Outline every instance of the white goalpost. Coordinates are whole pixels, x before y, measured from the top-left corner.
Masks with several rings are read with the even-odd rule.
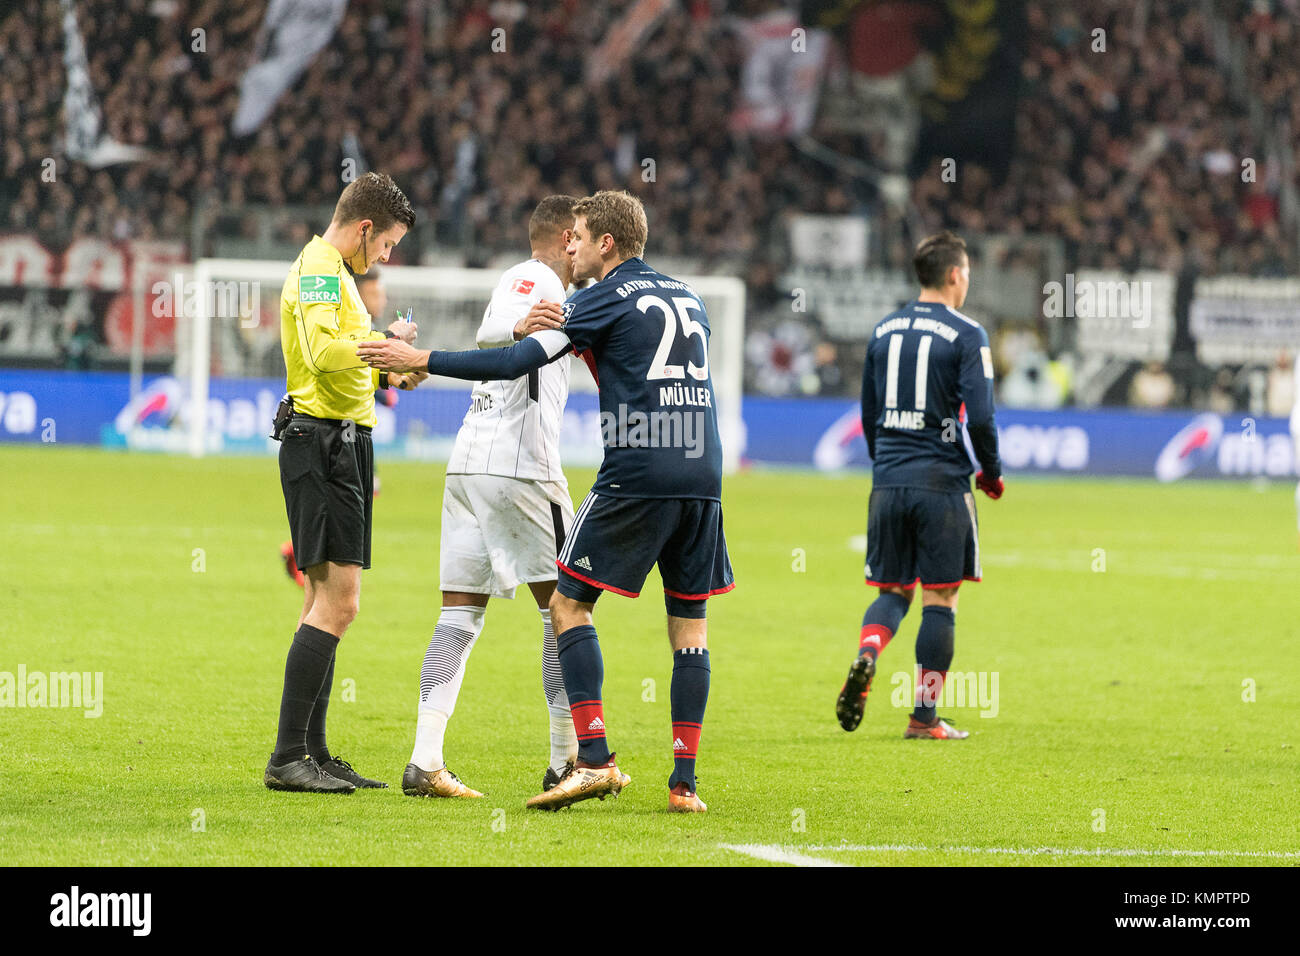
[[[194,295],[190,301],[185,343],[178,342],[177,377],[188,381],[188,450],[196,458],[222,449],[220,435],[214,434],[208,410],[214,379],[283,376],[279,311],[280,290],[292,264],[287,261],[204,258],[192,265]],[[419,328],[419,347],[457,350],[476,348],[475,333],[501,272],[493,269],[382,266],[382,277],[393,314],[411,308]],[[742,391],[745,288],[740,279],[727,276],[678,276],[702,297],[710,319],[709,365],[716,394],[725,471],[737,469],[743,444]],[[572,393],[596,391],[585,366],[577,362],[571,377]],[[433,377],[420,388],[468,390],[468,383]],[[394,315],[373,317],[376,329],[386,328]],[[442,424],[454,433],[460,417]]]

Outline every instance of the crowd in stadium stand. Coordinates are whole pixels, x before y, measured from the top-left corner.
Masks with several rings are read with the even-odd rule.
[[[740,263],[751,280],[772,282],[785,255],[785,223],[790,212],[884,212],[873,192],[779,138],[757,139],[735,133],[731,124],[744,54],[730,15],[756,13],[775,4],[695,0],[649,36],[611,80],[594,90],[583,78],[592,43],[631,3],[445,3],[441,28],[409,27],[403,1],[352,0],[336,36],[260,130],[239,140],[229,126],[266,4],[252,0],[78,0],[93,83],[110,136],[152,149],[153,160],[96,171],[59,160],[57,182],[42,181],[41,160],[61,155],[64,44],[58,0],[19,0],[0,21],[0,231],[34,232],[55,248],[76,236],[188,238],[196,202],[237,209],[245,204],[329,204],[338,194],[344,138],[354,134],[367,164],[390,172],[404,186],[437,241],[470,250],[471,260],[518,244],[517,226],[542,194],[625,187],[647,200],[655,254],[692,257],[701,267]],[[1297,273],[1296,241],[1280,224],[1278,162],[1252,134],[1246,99],[1257,102],[1272,121],[1289,115],[1290,149],[1300,150],[1300,68],[1296,67],[1296,0],[1236,0],[1224,14],[1232,32],[1249,44],[1247,90],[1234,92],[1200,3],[1184,0],[1148,3],[1145,24],[1123,0],[1030,1],[1014,159],[1005,179],[970,164],[952,185],[933,168],[913,180],[913,200],[926,230],[948,225],[962,232],[1047,233],[1064,238],[1071,266],[1280,276]],[[835,136],[815,128],[818,139],[858,159],[872,160],[873,138]],[[883,252],[892,266],[908,262],[907,236]],[[1092,52],[1089,35],[1097,25],[1107,30],[1107,53]],[[507,54],[492,51],[491,30],[507,26]],[[1243,182],[1242,159],[1254,159],[1254,182]],[[773,290],[751,285],[751,297],[761,303]],[[202,50],[195,49],[194,27],[204,27]]]
[[[1226,72],[1214,61],[1209,26],[1197,3],[1152,5],[1174,15],[1152,16],[1137,36],[1131,8],[1103,0],[1085,0],[1065,6],[1028,4],[1030,38],[1018,124],[1018,146],[1011,173],[999,187],[978,173],[960,180],[956,198],[935,172],[917,179],[916,198],[930,220],[968,231],[1046,232],[1066,237],[1078,267],[1180,270],[1187,255],[1195,258],[1199,271],[1277,276],[1296,272],[1295,244],[1286,242],[1279,223],[1277,161],[1252,134],[1246,103],[1231,96]],[[1281,78],[1298,79],[1294,59],[1281,51],[1288,38],[1294,51],[1294,28],[1289,21],[1275,20],[1272,33],[1257,32],[1250,95],[1295,110],[1298,102]],[[1106,53],[1092,52],[1091,33],[1097,25],[1106,30]],[[1243,159],[1253,159],[1252,182],[1243,182]],[[1241,20],[1238,27],[1250,33],[1252,20]]]

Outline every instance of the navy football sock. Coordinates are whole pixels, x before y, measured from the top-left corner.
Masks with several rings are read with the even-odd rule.
[[[594,626],[585,625],[569,629],[557,636],[558,654],[579,748],[578,759],[590,765],[599,766],[608,762],[610,757],[603,714],[602,692],[603,678],[603,660]]]
[[[888,592],[881,592],[864,614],[860,636],[859,656],[869,654],[875,660],[896,633],[910,605],[909,601],[900,595]]]
[[[916,693],[916,704],[912,717],[923,723],[931,723],[935,719],[938,699],[954,653],[955,629],[955,616],[952,609],[938,605],[924,606],[916,646],[916,658],[920,673]]]
[[[697,753],[707,701],[710,679],[709,653],[706,648],[689,647],[674,651],[670,700],[673,740],[674,769],[669,779],[669,788],[683,782],[692,793],[696,790],[695,767]]]

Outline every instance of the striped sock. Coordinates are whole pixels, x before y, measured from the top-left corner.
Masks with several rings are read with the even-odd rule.
[[[464,675],[467,659],[483,627],[486,608],[471,606],[442,607],[422,665],[416,737],[410,762],[425,771],[437,770],[445,766],[443,751],[446,726],[453,712]]]
[[[548,709],[550,728],[550,768],[561,772],[568,761],[577,759],[578,746],[558,655],[558,648],[549,609],[539,609],[543,622],[543,653],[542,664],[544,692]]]
[[[701,647],[686,647],[674,652],[670,702],[672,723],[674,768],[669,781],[670,788],[681,782],[692,792],[696,790],[695,765],[707,701],[711,673],[708,649]]]
[[[578,745],[578,759],[591,766],[602,766],[610,760],[601,696],[603,681],[603,662],[595,628],[589,624],[563,631],[557,638],[557,648]]]

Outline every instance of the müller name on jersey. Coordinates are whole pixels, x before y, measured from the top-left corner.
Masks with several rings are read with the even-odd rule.
[[[711,396],[708,387],[701,387],[676,385],[672,386],[660,386],[659,391],[659,405],[682,405],[712,407]]]

